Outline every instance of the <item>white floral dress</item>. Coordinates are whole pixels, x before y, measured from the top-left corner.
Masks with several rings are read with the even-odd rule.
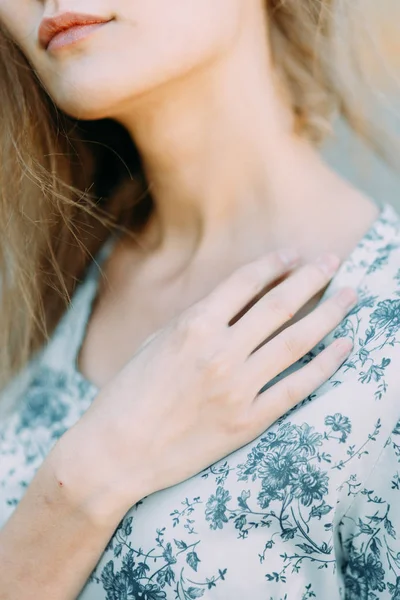
[[[83,600],[193,600],[199,598],[214,600],[336,600],[342,597],[351,600],[400,599],[400,218],[392,206],[385,204],[376,222],[343,264],[324,295],[325,299],[343,285],[358,285],[360,303],[334,332],[300,362],[306,363],[335,337],[351,336],[355,343],[353,354],[330,380],[253,442],[181,484],[148,497],[132,508],[120,523],[79,598]],[[19,403],[0,420],[0,527],[11,514],[52,445],[86,411],[98,391],[76,368],[76,359],[98,284],[100,269],[95,261],[48,345],[24,373],[17,377],[4,394],[4,406]]]

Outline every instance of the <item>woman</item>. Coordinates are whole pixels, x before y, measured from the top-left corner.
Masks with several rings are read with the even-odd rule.
[[[400,221],[393,207],[380,208],[322,164],[314,145],[324,137],[336,108],[359,125],[361,108],[353,109],[341,92],[341,70],[335,44],[335,3],[331,1],[183,0],[132,2],[125,0],[1,0],[0,9],[2,28],[2,216],[3,236],[2,332],[3,414],[0,432],[0,598],[164,599],[223,598],[400,598],[397,496],[399,487],[398,456]]]

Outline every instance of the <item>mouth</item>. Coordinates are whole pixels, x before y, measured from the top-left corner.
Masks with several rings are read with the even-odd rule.
[[[40,25],[38,34],[39,44],[44,50],[49,50],[70,45],[86,37],[93,32],[113,20],[113,19],[89,15],[67,12],[52,18],[43,19]]]

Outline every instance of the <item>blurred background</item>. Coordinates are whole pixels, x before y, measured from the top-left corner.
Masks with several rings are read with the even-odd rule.
[[[400,149],[400,0],[344,0],[359,6],[359,20],[367,24],[362,42],[365,63],[371,75],[370,85],[374,90],[376,105],[374,111],[382,128],[388,128],[393,138],[397,138]],[[329,141],[323,149],[324,156],[337,170],[379,203],[390,202],[400,211],[400,173],[389,169],[383,161],[375,157],[365,144],[359,142],[342,122],[338,122],[334,139]],[[393,150],[397,155],[398,164],[400,167],[400,151]]]
[[[336,128],[336,138],[325,145],[323,152],[328,161],[338,171],[380,204],[390,201],[400,212],[400,175],[388,168],[385,162],[376,157],[365,145],[358,141],[345,125],[339,123]],[[392,118],[387,114],[381,115],[394,130],[400,140],[400,127],[396,119]]]

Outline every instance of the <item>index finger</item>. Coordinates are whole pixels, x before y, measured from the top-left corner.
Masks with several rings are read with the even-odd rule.
[[[258,298],[269,286],[289,272],[300,260],[299,254],[294,248],[280,251],[272,252],[238,268],[226,279],[218,285],[205,299],[210,314],[224,321],[228,324],[245,308],[254,300]]]

